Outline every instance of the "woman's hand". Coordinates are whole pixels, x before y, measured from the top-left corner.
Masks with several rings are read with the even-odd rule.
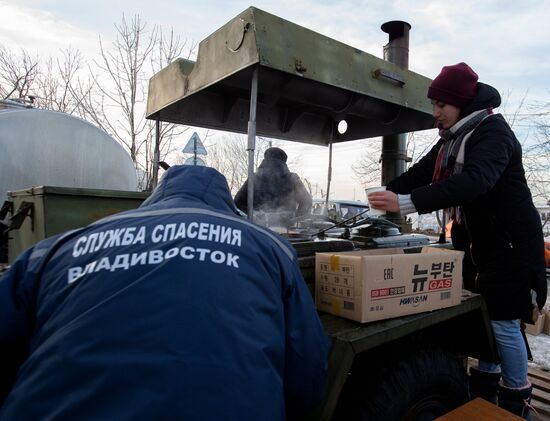
[[[377,209],[393,212],[399,212],[400,208],[397,194],[390,191],[381,191],[377,192],[373,192],[368,195],[368,200],[369,204],[372,208]]]

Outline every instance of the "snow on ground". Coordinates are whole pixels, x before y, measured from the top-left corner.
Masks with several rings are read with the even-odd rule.
[[[530,367],[545,371],[550,371],[550,336],[542,333],[536,336],[530,335],[528,333],[527,337],[533,358],[533,361],[528,362]]]

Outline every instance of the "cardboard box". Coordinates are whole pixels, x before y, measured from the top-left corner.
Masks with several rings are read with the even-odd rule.
[[[545,325],[546,314],[543,311],[542,313],[538,318],[537,322],[534,324],[525,324],[525,332],[531,335],[536,336],[542,333]]]
[[[550,335],[550,310],[546,309],[543,309],[543,313],[545,316],[545,320],[543,329],[543,333],[547,335]]]
[[[316,275],[315,296],[316,306],[320,310],[361,322],[367,322],[438,309],[459,304],[461,300],[462,284],[462,266],[463,252],[425,246],[419,253],[406,253],[401,249],[380,249],[335,253],[316,253]]]

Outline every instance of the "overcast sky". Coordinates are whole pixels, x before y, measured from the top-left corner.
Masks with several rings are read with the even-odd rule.
[[[390,20],[404,20],[411,24],[409,69],[431,78],[435,77],[443,65],[466,61],[480,76],[480,80],[494,86],[502,93],[512,92],[511,106],[527,93],[528,100],[549,100],[550,89],[550,1],[464,0],[457,1],[425,0],[396,1],[380,0],[259,0],[254,3],[237,0],[159,0],[155,2],[140,0],[94,0],[0,0],[0,44],[14,50],[21,48],[36,52],[45,57],[57,54],[59,50],[71,46],[90,58],[97,54],[99,35],[106,41],[114,36],[114,24],[120,21],[123,13],[128,17],[138,14],[150,25],[157,24],[167,29],[172,28],[183,38],[200,41],[251,5],[377,56],[381,57],[383,45],[387,43],[387,35],[380,30],[380,24]],[[333,190],[336,196],[364,200],[363,188],[353,178],[348,166],[361,152],[360,141],[335,146],[334,159]],[[328,149],[321,147],[304,147],[286,142],[284,146],[290,156],[299,156],[301,164],[298,172],[321,184],[325,184]]]

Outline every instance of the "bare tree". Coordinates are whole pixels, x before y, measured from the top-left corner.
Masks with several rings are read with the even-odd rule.
[[[361,142],[363,150],[358,160],[351,165],[351,168],[357,180],[361,182],[363,186],[370,185],[381,178],[380,158],[381,154],[381,150],[380,143],[375,140],[366,140]]]
[[[152,190],[157,184],[159,168],[159,161],[164,160],[175,151],[174,140],[181,137],[189,128],[187,126],[169,123],[163,123],[159,124],[159,137],[156,133],[156,122],[152,121],[147,122],[148,127],[147,134],[144,138],[143,145],[139,144],[139,148],[145,146],[145,171],[147,175],[146,190]],[[180,37],[175,34],[173,28],[167,33],[163,32],[162,28],[159,28],[155,43],[155,47],[152,51],[150,58],[150,65],[153,73],[156,73],[176,59],[185,55],[188,60],[195,51],[197,44],[194,42],[182,41]]]
[[[375,139],[371,139],[363,141],[364,149],[359,158],[351,167],[356,178],[362,183],[363,187],[379,183],[381,179],[381,143]],[[407,154],[411,159],[410,165],[416,163],[434,145],[438,138],[432,131],[408,132],[407,141]]]
[[[21,48],[19,55],[0,45],[0,97],[4,99],[12,97],[23,99],[27,98],[38,74],[39,68],[39,60],[38,56],[33,56]]]
[[[528,101],[528,89],[522,95],[512,110],[508,111],[511,102],[512,92],[508,91],[502,94],[502,104],[498,111],[504,115],[522,145],[523,153],[523,161],[526,178],[534,200],[536,204],[547,203],[550,199],[550,113],[548,109],[550,103],[546,101]]]
[[[76,88],[78,85],[78,73],[83,71],[84,64],[84,60],[79,50],[67,49],[61,51],[61,57],[56,59],[50,58],[46,61],[45,66],[36,79],[36,85],[34,91],[36,95],[35,105],[42,108],[64,112],[70,114],[80,115],[80,108],[82,101],[81,95]]]
[[[82,108],[84,116],[102,128],[127,148],[134,163],[138,166],[138,160],[140,151],[138,147],[138,137],[147,131],[142,109],[145,100],[146,82],[144,70],[154,47],[158,28],[153,27],[151,31],[147,31],[147,24],[142,22],[139,15],[134,16],[129,23],[123,15],[121,23],[115,26],[116,32],[116,37],[110,48],[105,47],[101,37],[99,41],[100,49],[100,60],[94,60],[94,64],[99,72],[92,72],[92,77],[95,84],[95,89],[82,94]]]
[[[31,102],[35,107],[63,112],[77,115],[85,119],[86,115],[82,108],[83,97],[92,94],[93,82],[83,82],[81,78],[84,70],[84,59],[80,51],[72,49],[60,50],[60,57],[56,58],[49,57],[44,61],[22,49],[18,55],[0,46],[0,97],[5,98],[11,97]]]
[[[533,197],[536,202],[550,204],[550,111],[548,111],[550,103],[543,101],[534,101],[527,106],[528,112],[529,141],[524,143],[523,147],[524,151],[524,161],[526,173]]]
[[[84,82],[79,80],[74,96],[78,98],[82,117],[93,122],[110,134],[128,150],[140,176],[140,187],[148,191],[155,186],[158,176],[158,163],[175,150],[172,142],[186,131],[188,127],[169,124],[160,124],[159,136],[156,135],[156,122],[145,120],[145,104],[149,77],[178,57],[192,55],[195,44],[183,41],[171,30],[166,34],[157,26],[148,29],[147,23],[141,20],[140,15],[135,15],[130,22],[123,15],[121,23],[115,26],[116,32],[115,42],[106,47],[100,37],[99,43],[100,49],[100,58],[94,61],[94,71],[90,65],[90,81]]]

